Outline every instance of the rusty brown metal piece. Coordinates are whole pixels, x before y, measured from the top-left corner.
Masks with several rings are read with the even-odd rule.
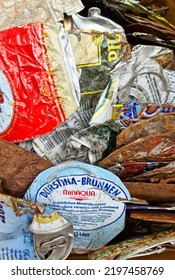
[[[153,222],[166,223],[175,223],[175,212],[171,213],[173,212],[166,211],[146,210],[142,211],[138,210],[131,210],[130,213],[130,217],[134,219],[137,219],[147,221]]]
[[[151,118],[134,124],[130,126],[125,128],[116,138],[116,148],[119,148],[136,140],[142,137],[148,136],[159,135],[163,135],[167,133],[168,136],[173,136],[175,135],[174,124],[175,118],[175,114],[169,113],[161,115],[159,115]]]
[[[130,181],[136,182],[159,183],[168,183],[175,182],[174,174],[175,172],[175,163],[174,161],[162,167],[156,168],[154,170],[140,174],[141,175],[133,176],[132,178],[128,178],[125,180]]]
[[[172,183],[168,184],[161,182],[163,183],[154,183],[136,182],[123,182],[130,193],[131,197],[138,197],[136,198],[144,199],[150,202],[174,202],[175,200],[175,184]]]
[[[161,136],[149,136],[140,138],[131,143],[128,144],[116,150],[110,154],[99,163],[99,167],[100,166],[104,168],[108,168],[122,162],[130,161],[134,161],[161,162],[166,162],[164,161],[170,162],[175,160],[175,137],[171,136],[170,138],[167,134],[167,136],[163,136],[159,135]]]
[[[28,151],[20,147],[15,144],[0,139],[0,178],[2,178],[2,185],[1,183],[2,192],[11,195],[15,197],[23,197],[28,188],[37,175],[42,171],[54,165],[51,162],[40,157],[36,154]]]

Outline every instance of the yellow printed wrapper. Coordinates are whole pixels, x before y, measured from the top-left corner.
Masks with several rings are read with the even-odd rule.
[[[114,30],[103,32],[95,30],[68,30],[68,36],[71,43],[77,67],[80,73],[80,86],[81,94],[92,94],[100,92],[104,90],[108,83],[110,79],[110,72],[117,62],[121,61],[125,61],[130,58],[131,52],[130,47],[128,43],[124,32],[120,33]]]

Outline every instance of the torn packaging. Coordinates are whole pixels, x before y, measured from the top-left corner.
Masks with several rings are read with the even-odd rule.
[[[145,5],[140,5],[141,1],[132,1],[133,5],[130,1],[100,0],[96,0],[95,3],[101,10],[103,14],[107,16],[123,26],[125,30],[129,43],[134,45],[142,43],[149,45],[158,45],[162,46],[171,47],[174,51],[175,45],[173,41],[168,40],[168,38],[172,38],[174,35],[174,26],[171,25],[174,24],[174,13],[173,15],[175,5],[174,1],[170,0],[162,1],[152,1],[151,4]],[[136,23],[135,27],[136,27],[138,31],[136,37],[135,32],[129,33],[127,29],[132,28],[132,23]],[[89,0],[84,0],[82,1],[85,6],[85,8],[91,4],[93,6],[95,1]],[[152,36],[156,34],[155,33],[161,37]],[[151,17],[153,11],[154,13],[154,17]],[[166,18],[160,17],[160,14],[165,17]],[[140,19],[138,19],[138,14],[139,16]]]
[[[41,259],[65,259],[69,254],[72,248],[73,234],[73,228],[71,224],[56,212],[54,212],[49,208],[43,205],[14,197],[8,195],[0,194],[0,213],[1,211],[0,220],[0,260],[34,260],[38,258]],[[60,245],[59,241],[65,241]]]
[[[77,67],[80,74],[80,80],[81,100],[79,109],[64,123],[49,134],[33,139],[33,146],[36,152],[41,156],[43,156],[49,159],[55,164],[59,163],[59,162],[69,158],[89,162],[88,155],[90,147],[94,146],[90,138],[90,133],[82,132],[83,135],[77,135],[79,131],[89,126],[89,122],[93,114],[98,101],[103,90],[110,79],[110,72],[118,61],[125,61],[130,54],[130,47],[127,41],[122,27],[116,27],[115,23],[114,26],[110,26],[112,30],[108,30],[106,27],[100,26],[107,31],[76,29],[70,30],[70,26],[67,30],[68,35],[73,51]],[[91,27],[93,24],[93,20],[96,16],[92,16],[87,18],[83,17],[80,22],[83,26],[83,22],[87,19],[91,22],[92,20]],[[94,157],[89,161],[92,163],[102,157],[102,150],[100,156]],[[97,139],[96,143],[98,142],[100,148],[102,144]],[[93,133],[92,138],[96,138],[95,132]],[[76,133],[73,138],[68,138]],[[103,21],[108,20],[103,17]],[[84,26],[88,29],[88,24]],[[81,140],[76,143],[77,139]],[[82,141],[86,144],[83,146]],[[101,151],[99,147],[97,151]],[[76,156],[77,151],[79,155]]]
[[[150,11],[160,14],[165,14],[165,13],[168,8],[166,1],[164,0],[155,1],[151,0],[140,0],[136,1],[118,0],[112,0],[110,1],[106,0],[107,3],[114,4],[112,5],[117,7],[115,8],[120,8],[121,6],[121,11],[123,6],[123,10],[124,10],[128,9],[134,13],[134,12],[139,14],[139,12],[142,13],[141,9],[145,7],[146,8]]]
[[[134,47],[131,54],[132,58],[125,63],[118,64],[114,70],[111,74],[112,79],[116,80],[117,86],[113,89],[116,91],[116,95],[117,103],[127,103],[131,102],[144,103],[154,103],[158,105],[161,105],[165,103],[173,103],[169,99],[170,92],[174,90],[173,89],[167,76],[167,72],[170,72],[162,68],[173,67],[173,62],[171,66],[168,67],[168,62],[172,61],[174,62],[174,56],[173,51],[168,48],[150,45],[151,46],[141,45],[139,44]],[[168,61],[167,63],[164,61]]]
[[[139,0],[140,4],[144,6],[150,10],[152,10],[154,12],[159,12],[157,13],[164,12],[165,12],[168,8],[166,1],[162,0],[156,1],[156,2],[152,0]]]
[[[170,113],[173,113],[175,110],[175,106],[170,104],[164,104],[160,105],[144,103],[143,104],[132,102],[128,104],[117,104],[113,106],[112,116],[111,120],[121,120],[129,122],[128,126],[137,122],[152,118],[158,115]]]
[[[114,68],[116,63],[120,61],[126,61],[130,56],[130,46],[128,43],[123,29],[117,29],[113,29],[104,31],[104,32],[97,30],[68,30],[68,35],[73,51],[75,57],[75,61],[78,68],[81,73],[80,78],[80,82],[81,94],[91,94],[98,93],[103,91],[107,85],[110,79],[110,71]]]
[[[153,34],[159,38],[163,40],[167,41],[168,44],[169,40],[171,44],[171,42],[173,43],[174,38],[175,40],[175,33],[174,31],[170,31],[166,29],[161,29],[157,27],[152,25],[153,24],[148,25],[146,20],[145,22],[141,23],[133,23],[127,26],[126,29],[126,35],[129,34],[134,34],[136,32],[142,33]]]
[[[158,233],[150,235],[139,236],[138,238],[131,238],[127,240],[121,242],[115,245],[112,245],[104,247],[90,254],[88,259],[99,260],[111,260],[115,259],[118,260],[125,259],[129,259],[132,257],[141,255],[145,255],[145,254],[150,252],[154,253],[156,249],[160,249],[160,245],[162,247],[165,243],[165,248],[167,244],[175,244],[175,229],[170,229],[172,230],[165,231]]]
[[[115,75],[119,82],[117,96],[118,103],[128,103],[132,101],[136,101],[138,103],[154,103],[158,105],[166,103],[173,103],[173,100],[168,102],[168,98],[170,97],[170,84],[164,72],[162,67],[155,61],[149,57],[145,59],[141,56],[134,56],[127,64],[123,64],[120,69],[120,76],[117,71],[112,73],[115,80]]]
[[[64,19],[64,13],[71,15],[80,11],[84,8],[83,3],[79,0],[68,0],[64,2],[61,0],[22,0],[6,0],[0,2],[0,9],[1,13],[0,22],[0,28],[1,30],[9,28],[13,26],[27,24],[31,22],[35,22],[50,23],[54,24]]]
[[[105,1],[106,5],[109,6],[114,9],[121,11],[122,14],[125,14],[127,12],[138,15],[142,15],[142,16],[146,17],[154,22],[157,22],[163,25],[163,26],[167,26],[174,30],[175,28],[171,23],[162,16],[161,15],[161,14],[164,15],[166,14],[167,7],[168,8],[165,2],[155,6],[155,4],[146,6],[148,5],[143,6],[139,1],[125,0],[120,0],[118,1],[113,0],[109,1]]]
[[[51,162],[47,160],[41,158],[36,154],[25,150],[19,147],[15,144],[10,143],[1,139],[0,140],[0,177],[2,181],[1,187],[3,192],[11,195],[17,197],[23,197],[28,188],[37,175],[42,171],[48,168],[53,166]]]
[[[111,73],[111,78],[110,82],[102,94],[90,123],[92,124],[102,123],[112,118],[113,109],[114,104],[129,104],[133,102],[137,104],[155,104],[160,107],[164,104],[174,104],[174,80],[175,72],[164,68],[161,66],[167,66],[167,63],[163,64],[167,59],[166,54],[171,61],[174,60],[174,56],[171,50],[166,48],[141,45],[137,45],[132,51],[132,58],[125,63],[118,63],[115,68]],[[168,66],[173,68],[173,63],[172,66]]]
[[[174,39],[175,38],[174,34],[174,30],[169,30],[166,25],[164,29],[155,26],[155,23],[145,21],[145,24],[144,22],[140,23],[135,23],[129,24],[126,28],[126,35],[129,42],[135,45],[139,43],[151,45],[154,45],[167,47],[173,50],[174,52],[175,48]]]
[[[59,212],[64,217],[71,222],[74,228],[75,238],[73,248],[78,252],[82,252],[96,249],[105,245],[123,230],[124,226],[123,222],[126,208],[124,201],[131,199],[129,194],[118,177],[108,171],[92,165],[74,161],[66,161],[66,162],[48,169],[40,173],[35,179],[26,193],[25,198],[31,201],[37,201]]]
[[[150,19],[148,19],[144,17],[142,17],[137,14],[133,15],[133,14],[126,13],[125,16],[129,21],[130,19],[130,24],[128,24],[125,28],[126,34],[134,34],[134,32],[147,33],[150,35],[155,35],[160,39],[162,39],[166,41],[171,40],[173,40],[175,37],[175,32],[172,28],[171,26],[165,25],[159,22],[155,22]]]
[[[30,24],[19,26],[5,30],[0,31],[0,44],[1,48],[0,59],[0,88],[3,96],[3,100],[0,105],[0,137],[12,142],[19,142],[37,137],[50,132],[69,117],[79,106],[80,94],[79,81],[71,46],[64,30],[62,26],[37,23],[30,23]]]

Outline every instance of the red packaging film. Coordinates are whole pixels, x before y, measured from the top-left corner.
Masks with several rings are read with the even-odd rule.
[[[67,38],[64,28],[60,25],[56,25],[37,23],[31,23],[0,31],[0,137],[8,141],[15,142],[19,142],[37,137],[48,133],[62,123],[78,108],[79,104],[80,94],[78,77],[71,47]]]

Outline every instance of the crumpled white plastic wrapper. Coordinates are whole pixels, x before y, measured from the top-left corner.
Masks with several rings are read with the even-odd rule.
[[[116,121],[114,122],[108,122],[103,125],[99,125],[86,128],[76,132],[63,141],[59,142],[59,135],[63,136],[63,133],[65,133],[66,129],[58,130],[57,133],[54,132],[46,135],[46,138],[43,137],[35,138],[32,143],[35,151],[39,156],[48,159],[55,165],[68,160],[76,160],[81,162],[93,164],[102,159],[103,155],[107,148],[112,148],[111,142],[114,143],[114,139],[116,134],[120,133],[125,127],[124,123],[120,121]],[[68,132],[70,129],[68,126]],[[70,131],[73,132],[73,130]]]
[[[147,103],[160,105],[163,104],[175,104],[175,71],[168,70],[163,68],[156,60],[156,58],[164,54],[169,54],[169,49],[164,48],[155,46],[152,46],[152,48],[143,45],[135,47],[132,52],[132,58],[126,62],[121,62],[117,64],[115,68],[111,73],[111,80],[101,96],[96,108],[95,112],[90,122],[90,125],[101,124],[111,119],[113,107],[113,105],[118,104],[127,104],[133,102],[140,104]]]
[[[72,15],[72,14],[80,12],[84,7],[80,0],[65,0],[67,1],[59,0],[0,0],[0,30],[6,29],[15,26],[32,22],[56,23],[64,19],[64,12],[68,15]]]

